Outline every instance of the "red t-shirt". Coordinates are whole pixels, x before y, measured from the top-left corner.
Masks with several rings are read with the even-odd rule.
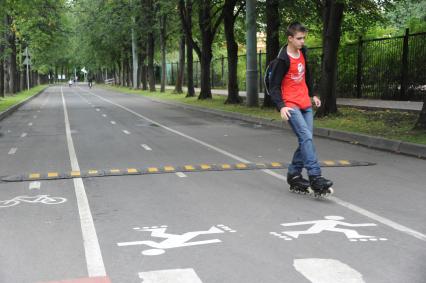
[[[312,105],[305,79],[305,60],[303,55],[299,50],[299,58],[294,58],[289,55],[290,63],[289,69],[287,73],[282,81],[281,86],[281,92],[282,98],[285,103],[286,107],[289,107],[302,109],[306,109],[312,106]]]

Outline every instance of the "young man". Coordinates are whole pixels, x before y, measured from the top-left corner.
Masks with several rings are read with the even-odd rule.
[[[305,27],[299,23],[296,22],[289,25],[287,29],[288,44],[283,47],[279,53],[277,63],[273,66],[270,79],[270,93],[272,99],[280,113],[283,120],[288,121],[293,131],[297,135],[299,145],[294,154],[292,162],[288,169],[287,181],[291,190],[307,192],[309,185],[316,195],[328,194],[333,193],[331,187],[333,183],[321,176],[321,169],[317,159],[315,148],[313,142],[313,114],[311,96],[316,107],[321,106],[321,100],[313,93],[312,78],[308,67],[304,42],[307,31]],[[302,169],[304,168],[308,171],[309,181],[302,177]]]

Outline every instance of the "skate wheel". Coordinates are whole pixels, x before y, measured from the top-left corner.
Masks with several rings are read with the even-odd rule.
[[[334,192],[333,188],[330,187],[328,190],[327,196],[332,195]]]
[[[307,193],[310,194],[314,194],[314,190],[313,189],[309,187],[308,189],[307,187]]]

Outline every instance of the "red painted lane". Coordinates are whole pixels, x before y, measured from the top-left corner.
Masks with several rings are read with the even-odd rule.
[[[109,277],[91,277],[89,278],[72,279],[66,280],[56,281],[42,282],[38,282],[41,283],[111,283]]]

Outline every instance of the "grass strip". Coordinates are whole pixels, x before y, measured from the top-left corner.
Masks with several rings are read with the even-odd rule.
[[[8,95],[3,98],[0,98],[0,112],[2,112],[15,105],[32,96],[36,94],[47,87],[49,86],[47,85],[41,85],[34,87],[29,90],[20,92],[14,95]]]
[[[418,114],[410,112],[406,112],[390,110],[363,110],[363,109],[341,106],[338,114],[328,116],[324,118],[315,118],[314,123],[315,127],[326,128],[364,134],[415,143],[426,145],[426,131],[416,131],[412,130],[418,118]],[[163,93],[129,89],[128,87],[107,86],[103,86],[108,89],[131,94],[141,95],[158,99],[173,101],[190,105],[239,113],[270,120],[280,120],[280,116],[276,109],[256,107],[248,107],[243,104],[235,105],[225,104],[226,96],[214,95],[212,99],[200,100],[196,97],[185,97],[185,94],[175,94],[171,91],[167,91]]]

